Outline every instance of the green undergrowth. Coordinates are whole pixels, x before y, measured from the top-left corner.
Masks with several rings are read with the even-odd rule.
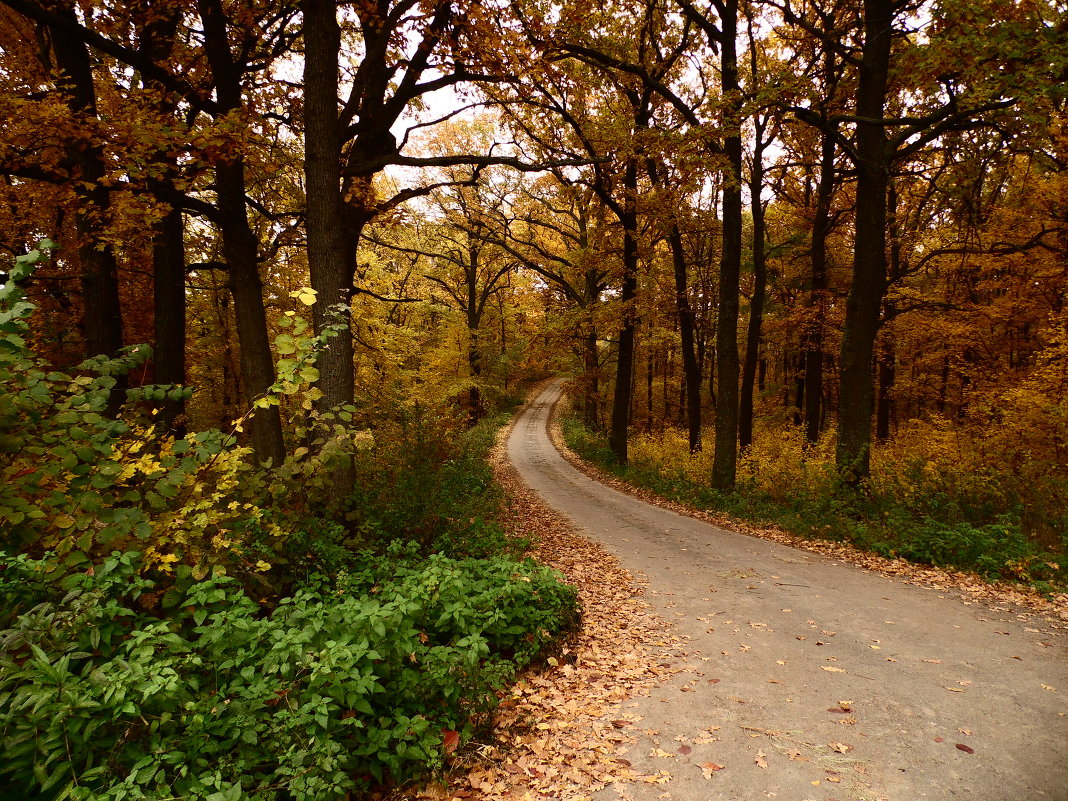
[[[633,449],[629,465],[616,463],[604,437],[587,430],[573,415],[561,419],[565,441],[578,455],[622,480],[689,507],[715,511],[758,526],[776,526],[801,537],[845,542],[879,555],[932,565],[975,572],[989,580],[1001,579],[1025,582],[1046,593],[1068,587],[1068,562],[1063,535],[1059,546],[1050,547],[1023,533],[1021,509],[1004,509],[975,496],[954,495],[939,488],[924,494],[913,489],[905,498],[868,486],[858,492],[840,485],[827,463],[792,469],[791,481],[780,476],[774,493],[765,489],[772,466],[765,464],[763,477],[753,459],[743,459],[736,492],[725,493],[713,489],[705,478],[707,456],[690,457],[677,446],[666,445],[665,438],[645,438]]]
[[[446,752],[469,738],[494,707],[498,691],[551,640],[575,622],[575,594],[553,571],[529,561],[418,556],[414,549],[397,547],[385,555],[366,553],[337,578],[312,582],[267,609],[250,598],[236,580],[222,575],[188,583],[175,607],[164,616],[144,609],[157,585],[140,572],[136,553],[116,554],[89,572],[53,576],[54,561],[7,557],[0,561],[0,725],[5,757],[0,767],[0,791],[4,798],[140,799],[330,799],[441,768]]]
[[[230,431],[171,432],[154,422],[156,404],[188,398],[189,390],[170,387],[119,388],[152,357],[147,347],[57,370],[32,347],[34,308],[19,288],[43,253],[18,258],[0,294],[0,799],[329,801],[355,798],[369,790],[431,775],[486,722],[507,682],[578,621],[577,592],[558,573],[523,557],[525,546],[496,522],[501,498],[485,456],[505,415],[497,415],[471,428],[459,409],[422,407],[399,398],[362,407],[348,405],[320,414],[307,394],[286,423],[291,450],[281,464],[260,464],[238,438],[245,417]],[[256,400],[256,409],[302,399],[321,340],[295,317],[284,342],[289,364],[270,394]],[[355,493],[338,493],[334,476],[355,475]]]

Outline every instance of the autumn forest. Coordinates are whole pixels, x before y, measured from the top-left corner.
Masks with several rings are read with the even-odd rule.
[[[1055,591],[1068,578],[1068,94],[1068,10],[1056,0],[615,0],[595,3],[478,0],[168,0],[127,4],[85,0],[0,0],[0,590],[5,661],[0,663],[0,727],[11,758],[0,769],[0,788],[36,782],[33,798],[334,798],[433,769],[476,729],[496,688],[576,620],[574,593],[494,521],[500,497],[483,459],[496,431],[536,380],[568,375],[564,436],[582,456],[667,496],[800,533],[847,540],[887,556],[958,567]],[[212,660],[246,716],[209,725],[198,710],[202,664]],[[43,678],[60,670],[110,688],[84,714]],[[303,662],[303,637],[344,666],[332,684]],[[303,726],[322,771],[278,756]],[[271,629],[275,650],[223,651],[257,626]],[[211,741],[170,750],[159,745],[200,726]],[[163,629],[174,642],[141,647],[129,633]],[[364,633],[344,643],[334,628],[359,617]],[[241,740],[247,726],[258,726],[259,747]]]

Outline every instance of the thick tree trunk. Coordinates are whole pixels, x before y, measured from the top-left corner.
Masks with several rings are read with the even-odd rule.
[[[334,0],[303,0],[305,55],[304,89],[305,171],[307,206],[307,248],[311,286],[317,293],[317,301],[313,308],[314,327],[317,334],[338,320],[333,309],[338,304],[348,305],[352,288],[354,246],[347,242],[346,216],[341,195],[341,137],[338,113],[338,59],[340,48],[340,31]],[[352,403],[355,394],[352,336],[343,330],[332,338],[316,363],[320,376],[316,386],[323,393],[316,406],[321,411],[326,411],[338,405]]]
[[[712,487],[722,490],[733,490],[736,481],[737,461],[739,394],[739,359],[737,338],[742,240],[742,203],[741,180],[742,158],[741,124],[742,110],[736,51],[738,0],[727,0],[721,24],[721,72],[728,130],[724,145],[728,166],[728,174],[724,176],[723,217],[723,246],[720,265],[719,310],[716,333],[718,396],[716,406],[716,433],[712,472]]]
[[[840,381],[841,393],[836,460],[838,471],[847,485],[856,486],[869,476],[872,416],[874,409],[872,370],[875,340],[880,326],[880,312],[886,287],[886,269],[885,258],[889,157],[886,133],[880,121],[884,114],[890,60],[893,4],[890,0],[864,0],[865,34],[857,95],[856,149],[857,153],[856,226],[853,279],[848,297],[840,356]]]
[[[101,236],[101,226],[106,223],[110,208],[110,192],[100,181],[107,171],[102,150],[96,143],[81,141],[67,148],[67,158],[73,172],[72,178],[78,202],[76,225],[79,242],[78,251],[83,297],[83,320],[86,356],[105,355],[111,357],[123,346],[123,328],[116,259],[113,249]],[[81,39],[58,28],[50,30],[54,56],[60,75],[60,82],[74,116],[88,119],[97,117],[96,93],[89,50]],[[56,8],[56,13],[72,20],[76,19],[73,3],[65,2]],[[122,396],[119,387],[109,406],[110,413],[117,413]]]

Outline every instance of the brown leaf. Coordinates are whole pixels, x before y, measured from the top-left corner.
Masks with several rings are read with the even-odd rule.
[[[845,754],[852,750],[852,746],[839,742],[832,742],[827,744],[832,750],[838,753]]]
[[[623,728],[631,724],[630,722],[625,720],[611,720],[612,725],[616,728]]]
[[[453,753],[458,748],[460,740],[460,736],[458,731],[450,730],[445,730],[443,733],[443,750],[446,755]]]
[[[754,761],[759,768],[765,769],[769,766],[766,760],[766,755],[763,751],[758,751]]]
[[[692,748],[688,745],[684,744],[677,749],[680,754],[684,755],[688,755],[692,752]]]
[[[955,747],[959,750],[969,754],[973,754],[975,753],[974,749],[966,745],[958,743]]]
[[[716,772],[724,769],[725,766],[711,762],[701,763],[698,767],[702,770],[703,777],[706,779],[711,779]]]

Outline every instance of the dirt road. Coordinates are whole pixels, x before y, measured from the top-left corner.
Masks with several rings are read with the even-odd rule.
[[[1065,635],[1013,609],[968,603],[949,594],[904,584],[822,556],[724,530],[643,502],[598,483],[576,470],[555,451],[547,434],[547,420],[561,390],[553,384],[528,408],[508,439],[508,456],[526,482],[550,505],[616,554],[626,568],[647,580],[646,598],[682,639],[687,658],[672,667],[682,670],[647,698],[634,698],[623,706],[628,730],[638,735],[626,758],[647,775],[662,773],[664,780],[602,790],[596,798],[669,799],[778,799],[782,801],[965,799],[972,801],[1068,801],[1068,652]]]

